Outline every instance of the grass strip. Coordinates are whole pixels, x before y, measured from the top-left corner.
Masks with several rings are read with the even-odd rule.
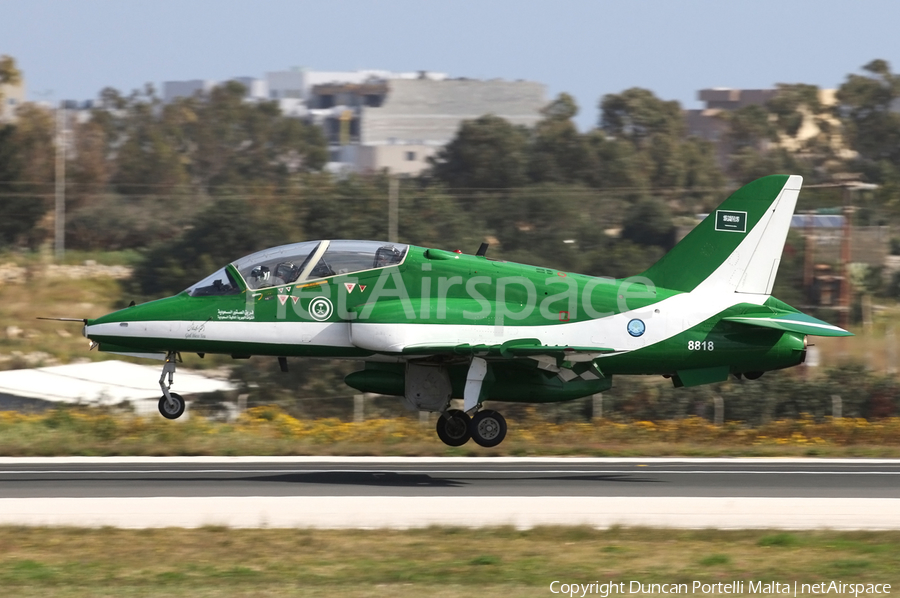
[[[506,527],[489,529],[433,528],[406,531],[384,530],[235,530],[218,527],[146,530],[0,527],[0,586],[8,596],[346,596],[447,597],[480,595],[548,596],[554,579],[567,583],[625,582],[658,583],[726,583],[736,580],[747,582],[810,583],[831,582],[892,584],[892,592],[900,587],[900,532],[851,532],[693,531],[633,528],[599,530],[583,527],[549,527],[521,530]]]
[[[275,407],[253,407],[233,423],[218,422],[198,417],[173,421],[87,408],[59,409],[40,414],[0,412],[0,456],[123,455],[170,456],[193,455],[289,455],[522,456],[544,455],[589,456],[794,456],[899,458],[900,454],[900,417],[873,421],[849,418],[819,422],[809,419],[776,421],[758,428],[750,428],[734,422],[719,427],[699,418],[654,422],[624,423],[604,420],[588,423],[550,423],[540,420],[510,421],[508,437],[499,447],[484,449],[472,442],[457,448],[446,447],[435,436],[433,424],[423,425],[413,418],[376,419],[354,424],[333,419],[300,420]]]

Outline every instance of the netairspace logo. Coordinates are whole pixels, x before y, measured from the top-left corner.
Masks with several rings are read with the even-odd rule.
[[[627,594],[700,594],[705,595],[750,594],[789,596],[831,594],[837,594],[857,596],[864,595],[891,594],[891,584],[855,583],[845,583],[839,580],[823,581],[816,583],[765,581],[741,581],[710,583],[695,581],[688,583],[644,583],[639,581],[617,582],[569,583],[556,580],[550,583],[550,593],[574,597],[597,596],[604,598],[612,595]]]
[[[541,291],[532,279],[522,276],[498,277],[476,276],[465,279],[461,276],[443,277],[421,276],[411,296],[401,273],[395,269],[381,271],[375,282],[361,287],[356,279],[336,285],[325,281],[263,289],[246,294],[246,309],[236,314],[227,314],[219,319],[246,319],[245,313],[252,319],[258,303],[278,298],[276,319],[286,319],[290,307],[302,319],[327,320],[335,313],[341,320],[369,320],[381,301],[395,303],[405,319],[412,321],[459,319],[492,323],[501,326],[534,317],[554,323],[578,320],[581,314],[594,320],[630,311],[629,301],[643,305],[656,298],[656,290],[652,280],[639,276],[619,280],[603,277],[577,279],[564,273],[544,279]],[[351,309],[351,299],[360,295],[365,286],[371,286],[360,309]],[[608,309],[602,310],[595,308],[601,303]]]

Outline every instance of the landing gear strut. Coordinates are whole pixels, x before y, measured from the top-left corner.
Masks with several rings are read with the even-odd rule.
[[[177,353],[171,351],[167,353],[162,373],[159,380],[159,384],[163,394],[159,401],[158,407],[161,415],[168,419],[177,419],[184,413],[186,405],[185,401],[179,394],[169,392],[173,382],[174,374],[176,370]],[[168,382],[165,381],[168,374]]]
[[[507,432],[507,423],[501,414],[492,410],[480,410],[485,397],[484,382],[489,373],[489,366],[485,359],[473,356],[467,374],[463,398],[464,410],[448,410],[442,413],[437,423],[437,433],[441,440],[449,446],[463,446],[471,437],[479,445],[485,447],[494,447],[502,442]],[[472,418],[467,414],[473,414]]]

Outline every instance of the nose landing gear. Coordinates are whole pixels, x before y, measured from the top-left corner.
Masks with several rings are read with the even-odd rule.
[[[171,351],[167,353],[162,373],[159,380],[159,384],[163,394],[159,401],[158,407],[161,415],[168,419],[177,419],[184,413],[186,406],[186,402],[179,394],[169,392],[173,382],[174,374],[176,370],[177,353]],[[168,374],[168,379],[166,384],[166,378]]]

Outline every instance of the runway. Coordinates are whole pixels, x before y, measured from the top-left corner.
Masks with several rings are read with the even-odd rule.
[[[255,458],[100,458],[0,459],[0,524],[147,527],[221,525],[236,527],[417,527],[437,524],[466,526],[511,525],[525,528],[544,524],[637,525],[678,527],[765,528],[900,529],[900,460],[468,458]]]

